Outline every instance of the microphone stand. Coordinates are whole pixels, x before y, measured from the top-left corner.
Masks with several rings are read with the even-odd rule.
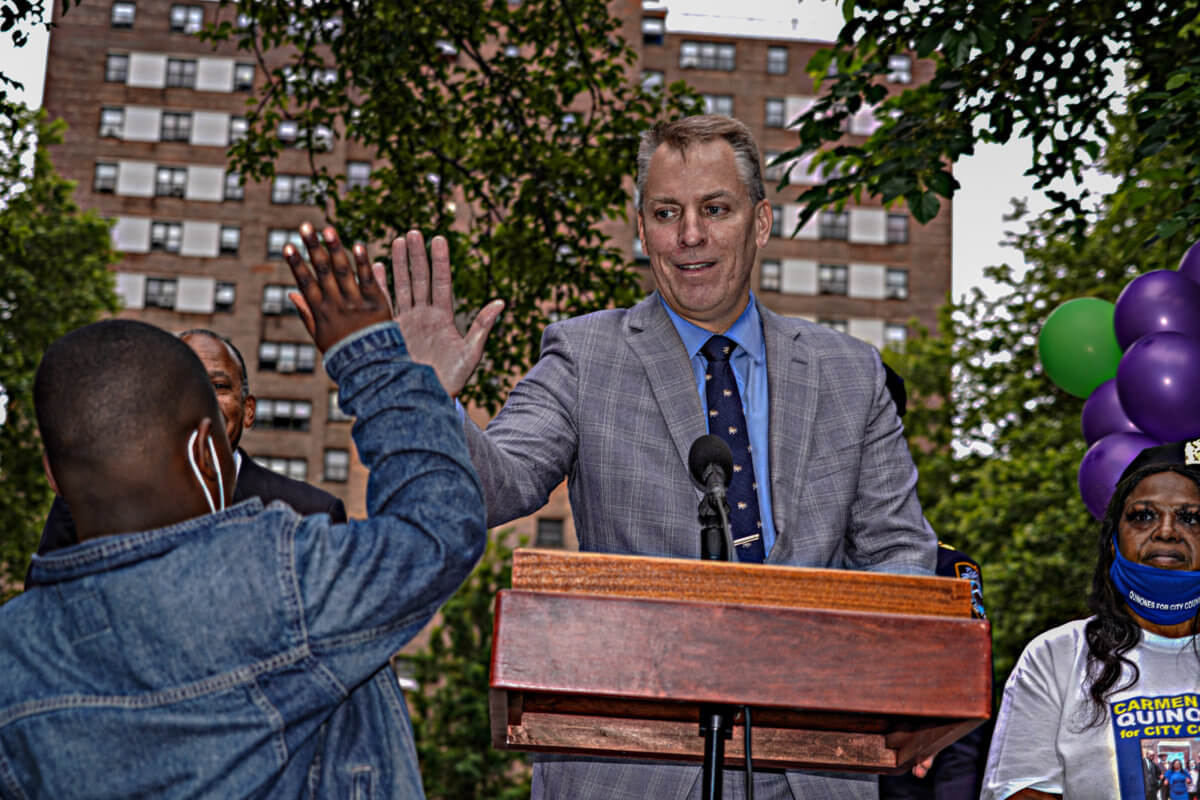
[[[705,739],[702,778],[702,800],[722,800],[725,740],[731,739],[733,718],[736,711],[733,707],[715,704],[701,704],[698,734]],[[701,525],[702,551],[702,560],[731,560],[734,551],[728,518],[730,508],[725,498],[723,482],[710,488],[700,502],[698,514]]]

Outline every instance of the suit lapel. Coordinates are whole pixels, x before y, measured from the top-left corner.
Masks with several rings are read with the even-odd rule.
[[[812,427],[818,403],[820,360],[801,340],[802,335],[798,327],[786,325],[784,319],[758,304],[762,319],[768,372],[770,464],[773,520],[777,539],[767,560],[774,563],[785,562],[790,552],[787,542],[796,513],[803,465],[807,463],[812,439]]]
[[[687,464],[689,450],[695,439],[707,433],[694,373],[679,336],[655,292],[632,308],[627,315],[626,330],[626,341],[641,362],[652,392],[661,411],[682,463]]]

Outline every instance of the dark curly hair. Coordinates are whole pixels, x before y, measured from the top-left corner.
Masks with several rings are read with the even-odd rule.
[[[1141,641],[1143,632],[1111,580],[1110,569],[1115,558],[1113,543],[1128,497],[1139,483],[1150,475],[1169,471],[1185,476],[1200,488],[1200,469],[1172,463],[1158,463],[1141,467],[1120,481],[1115,489],[1100,528],[1098,543],[1099,553],[1088,604],[1094,615],[1086,624],[1085,635],[1087,646],[1087,675],[1091,709],[1085,728],[1101,725],[1107,717],[1106,701],[1113,693],[1135,685],[1140,677],[1138,667],[1124,655]],[[1192,634],[1200,632],[1200,614],[1192,619]],[[1132,671],[1129,680],[1118,686],[1126,665]],[[1193,639],[1193,647],[1200,662],[1200,649]]]

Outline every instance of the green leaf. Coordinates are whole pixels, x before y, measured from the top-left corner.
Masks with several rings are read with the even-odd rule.
[[[922,224],[932,220],[937,214],[940,207],[940,203],[935,194],[929,191],[918,194],[909,194],[909,201],[910,209],[915,219]]]

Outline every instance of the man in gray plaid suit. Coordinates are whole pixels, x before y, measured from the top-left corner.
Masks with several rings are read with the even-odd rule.
[[[705,380],[710,366],[701,350],[712,334],[726,334],[749,437],[759,529],[766,563],[920,574],[933,573],[936,542],[915,497],[916,475],[877,351],[868,344],[807,321],[779,316],[758,304],[749,289],[756,254],[771,234],[771,207],[765,198],[758,149],[745,125],[726,116],[699,116],[657,126],[643,136],[638,158],[638,229],[658,290],[632,308],[599,312],[549,325],[538,361],[485,431],[465,420],[470,453],[485,487],[489,527],[535,512],[566,476],[580,548],[588,551],[696,558],[701,554],[696,511],[702,492],[689,473],[688,454],[692,441],[708,432]],[[434,239],[432,274],[418,232],[393,248],[399,317],[414,358],[432,363],[451,395],[461,389],[481,355],[483,341],[503,306],[498,300],[486,306],[464,338],[452,331],[447,245]],[[539,757],[534,770],[534,798],[617,800],[686,800],[700,797],[699,766],[640,763],[573,756]],[[756,800],[875,798],[875,775],[756,772]],[[743,772],[726,770],[724,797],[742,798]]]

